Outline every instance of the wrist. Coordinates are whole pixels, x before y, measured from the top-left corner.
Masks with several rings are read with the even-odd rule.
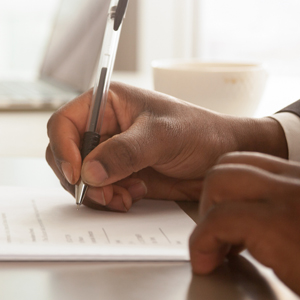
[[[264,118],[237,118],[233,123],[232,121],[233,130],[237,146],[239,151],[250,151],[263,153],[287,159],[288,157],[288,148],[286,139],[284,131],[282,127],[278,121],[272,118],[266,117]]]

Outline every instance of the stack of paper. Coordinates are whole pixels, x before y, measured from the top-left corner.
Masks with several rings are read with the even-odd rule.
[[[102,211],[98,211],[82,206],[78,210],[73,198],[62,189],[40,189],[5,187],[0,187],[0,260],[117,260],[121,261],[130,260],[189,260],[188,240],[195,224],[175,203],[170,201],[142,200],[133,205],[130,211],[126,213],[121,213]]]

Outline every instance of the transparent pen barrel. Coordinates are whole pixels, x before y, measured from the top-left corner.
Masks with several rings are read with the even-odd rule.
[[[108,19],[105,33],[103,41],[102,51],[100,57],[98,69],[98,76],[95,81],[89,119],[87,123],[88,124],[87,131],[97,132],[97,133],[101,134],[101,129],[104,118],[105,108],[107,100],[111,77],[114,65],[118,44],[121,27],[118,31],[113,30],[114,22],[114,12],[115,6],[111,6],[110,11],[108,15]]]

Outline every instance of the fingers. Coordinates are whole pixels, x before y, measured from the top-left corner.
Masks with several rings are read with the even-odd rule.
[[[160,153],[162,152],[161,144],[156,142],[154,132],[151,132],[147,122],[143,117],[139,117],[131,127],[121,134],[116,135],[102,143],[87,156],[84,161],[81,174],[83,181],[92,186],[104,186],[120,180],[129,176],[133,173],[155,164],[160,157]]]
[[[219,206],[226,205],[242,205],[244,200],[248,203],[267,203],[268,200],[278,196],[277,191],[274,187],[277,183],[276,178],[270,177],[268,172],[259,169],[255,167],[235,164],[227,164],[214,167],[208,174],[203,185],[203,192],[201,196],[200,207],[200,216],[204,216],[212,210],[215,209],[219,209]],[[222,248],[216,252],[214,256],[209,255],[206,261],[208,272],[212,270],[223,261],[224,257],[230,252],[236,254],[243,250],[245,246],[243,240],[237,241],[231,244],[229,240],[221,243]],[[238,223],[236,226],[240,226]]]
[[[140,170],[144,170],[149,165],[153,165],[157,160],[166,155],[165,144],[161,143],[169,141],[156,142],[161,139],[160,132],[164,132],[163,127],[171,128],[169,119],[152,112],[169,113],[171,106],[168,99],[156,100],[157,95],[152,93],[134,89],[128,86],[112,83],[108,101],[106,106],[101,136],[101,143],[86,158],[81,169],[80,142],[85,131],[91,98],[91,92],[84,94],[61,109],[50,118],[48,125],[48,132],[50,143],[47,152],[47,160],[64,187],[74,195],[74,185],[81,177],[90,187],[85,204],[91,206],[107,207],[121,209],[121,207],[128,209],[134,201],[141,199],[148,193],[156,198],[167,195],[171,199],[183,199],[190,198],[196,201],[199,197],[199,191],[196,197],[190,191],[186,197],[184,185],[180,180],[161,176],[165,179],[161,182],[156,178],[150,178],[149,172],[142,172],[143,176],[132,181],[131,175]],[[146,108],[150,97],[154,104]],[[160,182],[159,189],[155,186],[154,182]],[[195,186],[196,182],[190,182],[189,186]]]
[[[137,201],[141,199],[146,193],[146,188],[144,183],[139,179],[131,179],[133,180],[124,187],[115,185],[109,185],[101,188],[89,187],[85,198],[83,204],[94,209],[103,210],[110,210],[122,212],[127,212],[132,205],[133,201]],[[74,196],[75,192],[75,186],[69,183],[66,179],[61,171],[55,162],[55,159],[51,150],[50,146],[48,146],[46,152],[46,157],[49,164],[60,181],[61,185],[70,193]]]
[[[121,211],[128,211],[133,203],[143,198],[174,200],[191,200],[198,201],[201,192],[202,180],[181,180],[174,178],[170,178],[156,172],[151,168],[147,168],[124,179],[115,183],[115,184],[102,187],[90,187],[88,190],[87,195],[84,201],[85,205],[98,209],[107,209]]]
[[[60,163],[56,163],[53,153],[49,144],[47,147],[46,152],[46,159],[48,163],[59,180],[63,188],[69,192],[74,196],[75,190],[74,186],[68,182],[62,171],[60,167]]]
[[[227,202],[256,201],[265,201],[274,195],[276,196],[276,183],[271,180],[274,178],[270,178],[269,173],[267,172],[251,166],[237,165],[229,164],[227,165],[219,165],[211,169],[206,178],[203,187],[203,192],[201,196],[200,211],[200,215],[205,214],[211,207],[221,203]]]
[[[91,92],[84,94],[61,109],[53,115],[48,124],[48,133],[50,140],[49,150],[52,156],[49,163],[59,178],[63,177],[73,186],[80,178],[91,187],[104,187],[129,177],[149,167],[164,175],[162,182],[150,177],[140,179],[146,184],[147,194],[158,197],[165,196],[171,199],[188,199],[197,200],[199,196],[199,188],[194,192],[188,191],[186,186],[193,187],[200,181],[205,171],[215,160],[218,154],[208,156],[205,150],[199,157],[197,149],[203,144],[201,132],[206,128],[208,123],[219,118],[215,115],[165,95],[120,84],[112,83],[104,115],[103,125],[101,131],[101,142],[85,159],[82,163],[79,151],[80,147],[80,142],[85,131],[91,99]],[[195,124],[200,116],[205,118],[205,127],[199,121],[199,129]],[[160,184],[159,193],[155,193],[154,181]],[[135,200],[133,189],[129,190],[134,202]],[[216,139],[220,145],[223,142]],[[67,185],[61,180],[62,184]]]
[[[190,252],[193,271],[200,274],[209,273],[219,265],[228,253],[235,253],[241,249],[246,248],[259,261],[274,270],[278,277],[295,290],[300,277],[299,271],[295,270],[294,266],[299,264],[300,241],[298,232],[300,205],[299,207],[300,183],[299,176],[291,176],[298,173],[299,165],[271,158],[264,155],[258,155],[234,153],[223,157],[219,162],[208,174],[204,182],[200,209],[202,217],[190,239]]]
[[[248,203],[223,203],[211,209],[200,221],[190,238],[190,256],[193,271],[197,274],[205,274],[210,272],[222,263],[229,250],[230,245],[239,247],[243,246],[249,250],[253,257],[266,266],[272,268],[277,276],[292,289],[299,293],[299,288],[300,270],[294,266],[299,266],[300,262],[299,254],[300,248],[300,241],[298,232],[300,223],[299,220],[299,198],[296,211],[293,206],[284,204],[279,206],[264,202]],[[284,198],[283,203],[289,200]]]
[[[91,97],[91,93],[87,92],[78,98],[69,103],[53,114],[47,124],[48,134],[50,142],[47,150],[48,162],[60,180],[61,179],[61,173],[69,183],[73,185],[80,179],[81,162],[80,147],[81,138],[85,130],[88,114]]]
[[[109,210],[121,212],[127,212],[131,207],[133,202],[131,196],[127,190],[123,188],[116,185],[109,185],[102,188],[89,187],[88,191],[83,203],[85,205],[94,209],[103,210]]]
[[[219,164],[209,171],[204,184],[200,207],[200,214],[204,214],[210,207],[220,203],[234,201],[238,202],[243,201],[276,201],[281,199],[281,197],[287,197],[295,198],[299,189],[299,181],[295,175],[292,181],[291,174],[296,174],[300,171],[298,164],[292,164],[288,163],[283,160],[270,157],[265,155],[253,154],[246,154],[235,153],[227,155],[220,159]],[[288,172],[289,176],[285,176]]]
[[[218,161],[217,164],[241,164],[254,166],[265,170],[275,174],[280,174],[295,177],[300,177],[300,164],[296,162],[291,162],[287,160],[275,157],[275,156],[266,155],[261,153],[247,152],[233,152],[222,156]]]
[[[115,184],[122,186],[127,189],[133,198],[133,201],[135,201],[134,196],[138,194],[140,198],[161,199],[167,200],[190,201],[199,201],[200,195],[202,188],[202,179],[187,180],[166,176],[156,171],[152,168],[147,168],[135,173],[133,173],[130,177],[120,181]],[[137,180],[141,180],[143,184],[144,188],[137,188],[135,181]]]
[[[121,85],[113,85],[110,92],[114,95],[110,101],[111,109],[106,111],[106,116],[110,111],[115,116],[120,128],[119,132],[109,136],[84,159],[81,176],[86,183],[93,186],[104,186],[121,180],[137,172],[150,166],[168,176],[187,178],[196,177],[206,169],[207,161],[211,162],[215,157],[206,159],[204,164],[197,154],[197,145],[202,144],[200,136],[192,124],[204,112],[165,95]],[[103,124],[103,131],[107,132],[110,122],[108,117]],[[197,136],[198,144],[194,141]],[[188,115],[190,119],[183,117]]]
[[[82,204],[95,209],[104,210],[111,210],[123,212],[127,212],[131,207],[133,202],[139,200],[144,197],[147,192],[147,189],[144,183],[140,179],[136,178],[129,178],[125,184],[119,186],[117,185],[110,185],[103,187],[99,188],[93,187],[89,187],[87,194]],[[69,192],[74,196],[75,191],[75,187],[67,181],[63,174],[57,165],[50,146],[48,146],[46,152],[46,157],[47,161],[60,181],[61,185]]]
[[[83,181],[92,186],[103,186],[118,181],[147,166],[148,160],[142,161],[141,156],[144,150],[138,139],[139,137],[132,137],[130,133],[129,134],[123,133],[122,135],[116,136],[102,143],[87,156],[82,167],[82,177]]]
[[[267,243],[264,228],[262,225],[266,223],[268,209],[270,205],[263,203],[228,203],[214,208],[201,218],[199,223],[190,238],[190,255],[193,271],[198,274],[205,274],[210,272],[223,262],[224,258],[228,254],[230,245],[241,246],[245,246],[256,254],[255,249],[259,250],[262,246],[261,243]],[[269,260],[262,252],[258,256],[264,264],[270,266],[272,263],[272,259]],[[267,247],[266,251],[271,249]]]

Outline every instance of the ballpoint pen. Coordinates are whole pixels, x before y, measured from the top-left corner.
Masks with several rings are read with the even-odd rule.
[[[89,116],[86,131],[84,135],[81,152],[82,160],[99,144],[101,131],[110,82],[113,69],[123,20],[127,6],[129,0],[111,0],[109,8],[106,26],[99,62],[97,77],[95,82]],[[80,178],[79,184],[75,188],[76,205],[81,205],[86,194],[88,187]]]

